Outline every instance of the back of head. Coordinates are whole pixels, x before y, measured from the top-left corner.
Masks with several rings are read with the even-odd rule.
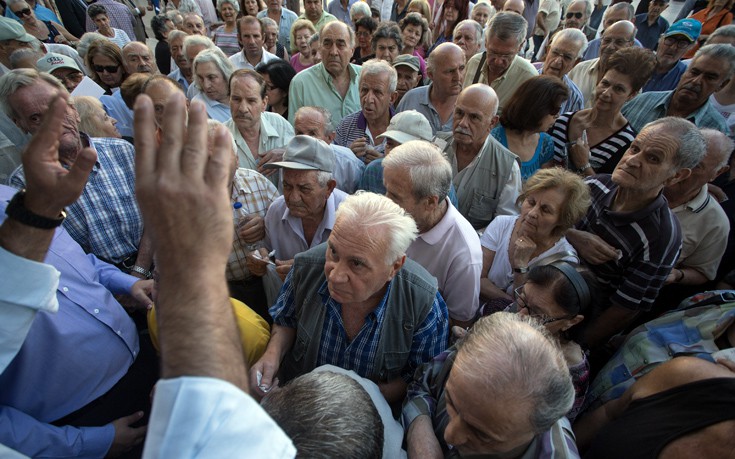
[[[529,410],[529,420],[534,430],[538,434],[546,431],[571,409],[574,399],[574,390],[569,371],[558,345],[545,328],[529,317],[505,312],[500,312],[482,318],[470,329],[464,339],[460,341],[452,372],[461,372],[467,379],[474,380],[477,392],[481,394],[491,394],[495,397],[513,401],[518,408]]]
[[[706,152],[706,142],[699,129],[691,122],[683,118],[668,116],[654,121],[645,125],[641,131],[658,126],[662,127],[668,135],[675,137],[679,142],[679,147],[674,159],[674,165],[676,169],[685,168],[692,168],[698,165],[702,160]]]
[[[184,54],[188,57],[188,49],[194,46],[201,46],[205,49],[214,49],[216,46],[212,40],[207,37],[199,35],[189,35],[184,39],[183,48]]]
[[[101,40],[107,40],[107,38],[100,34],[96,32],[88,32],[83,34],[78,43],[76,49],[79,55],[82,59],[86,59],[89,48],[93,42]]]
[[[710,34],[705,43],[705,46],[715,42],[721,42],[728,41],[732,44],[735,44],[735,24],[731,24],[729,25],[721,26],[715,30],[712,34]]]
[[[630,80],[633,93],[639,91],[652,75],[656,67],[657,59],[655,53],[649,49],[636,47],[621,48],[613,54],[607,61],[606,71],[614,70],[628,77]]]
[[[558,78],[551,76],[540,75],[526,80],[513,94],[508,100],[499,120],[505,128],[520,132],[527,131],[534,131],[541,128],[542,120],[548,115],[557,115],[568,96],[569,91],[564,83]]]
[[[127,107],[132,111],[137,97],[137,96],[143,93],[144,86],[151,77],[151,75],[147,73],[135,73],[126,79],[120,86],[121,96]]]
[[[452,183],[452,171],[451,166],[438,147],[431,143],[419,140],[412,140],[394,148],[389,155],[383,159],[383,168],[402,168],[407,170],[411,179],[412,193],[416,199],[420,199],[437,196],[440,202],[444,200],[448,194]]]
[[[354,380],[348,376],[328,371],[306,373],[286,385],[267,394],[262,401],[262,407],[279,425],[292,440],[297,450],[297,458],[343,458],[370,459],[382,457],[383,449],[384,430],[381,418],[368,393]]]
[[[731,154],[735,151],[735,142],[725,134],[714,129],[704,128],[699,131],[705,139],[706,143],[706,156],[713,155],[717,160],[715,168],[716,172],[727,165]]]
[[[632,21],[635,15],[635,8],[631,3],[623,2],[613,4],[606,10],[605,14],[606,18],[609,14],[619,13],[625,16],[624,20]]]
[[[528,26],[527,21],[520,15],[510,12],[499,12],[490,19],[486,34],[486,38],[497,38],[504,41],[512,39],[517,40],[517,44],[521,44],[525,39]]]

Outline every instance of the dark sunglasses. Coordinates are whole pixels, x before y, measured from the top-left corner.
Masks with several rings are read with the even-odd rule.
[[[32,15],[31,14],[31,9],[27,8],[17,11],[15,11],[14,14],[19,17],[28,16]]]
[[[111,74],[117,72],[120,66],[119,65],[113,66],[105,66],[93,65],[93,69],[98,73],[106,72]]]
[[[569,12],[566,14],[566,18],[569,19],[573,17],[580,19],[583,17],[584,13],[580,12]]]

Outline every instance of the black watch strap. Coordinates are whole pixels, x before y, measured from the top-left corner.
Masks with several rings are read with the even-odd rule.
[[[28,210],[24,204],[25,190],[22,190],[15,194],[9,203],[5,211],[7,216],[25,225],[40,229],[53,229],[61,225],[66,217],[66,213],[62,211],[58,219],[52,219],[38,215]]]

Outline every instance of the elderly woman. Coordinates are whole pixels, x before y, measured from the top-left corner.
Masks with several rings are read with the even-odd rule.
[[[483,250],[483,265],[481,273],[481,300],[486,301],[485,312],[503,310],[513,299],[513,291],[524,283],[529,267],[540,264],[548,264],[553,258],[574,262],[579,261],[574,249],[563,235],[585,215],[590,202],[588,187],[579,176],[560,168],[539,169],[524,185],[524,190],[518,199],[521,209],[519,216],[498,216],[487,227],[481,238]]]
[[[263,0],[241,0],[241,10],[244,16],[250,16],[257,17],[258,13],[266,9],[266,6]]]
[[[443,28],[437,35],[435,29],[435,36],[438,35],[432,47],[427,51],[426,56],[435,48],[440,44],[446,42],[452,42],[454,30],[458,23],[468,18],[469,0],[445,0],[441,8],[441,12],[439,17],[438,24],[443,24]]]
[[[289,56],[285,47],[279,41],[279,28],[277,23],[269,17],[261,17],[260,20],[263,25],[264,33],[264,47],[267,51],[288,62]],[[290,41],[289,37],[286,41]]]
[[[78,39],[65,29],[61,24],[50,21],[51,20],[44,21],[37,19],[34,10],[23,0],[8,0],[7,6],[20,20],[26,32],[45,43],[57,43],[75,46],[78,41]]]
[[[256,71],[262,75],[266,84],[266,94],[268,103],[266,110],[274,113],[278,113],[286,119],[288,119],[288,99],[289,89],[291,81],[296,74],[295,70],[285,61],[275,59],[263,64],[259,64]]]
[[[546,133],[554,124],[560,112],[560,108],[568,96],[568,90],[565,84],[556,77],[548,76],[539,76],[530,79],[523,83],[514,93],[509,100],[501,115],[499,125],[490,132],[500,143],[518,156],[521,162],[521,171],[522,179],[526,180],[545,164],[553,160],[554,152],[554,143],[552,137]]]
[[[201,90],[199,94],[192,99],[204,102],[209,118],[224,122],[231,118],[229,106],[228,81],[235,68],[221,50],[215,48],[205,50],[199,53],[193,62],[192,68],[196,82]]]
[[[212,35],[212,39],[217,47],[219,47],[228,57],[238,53],[241,49],[238,38],[237,27],[236,23],[240,9],[240,4],[235,0],[217,0],[217,9],[224,23],[215,30]]]
[[[392,22],[381,22],[378,26],[372,37],[371,42],[374,58],[386,61],[391,64],[397,56],[401,54],[401,50],[403,47],[403,40],[400,29],[396,23]],[[362,58],[364,63],[366,58]]]
[[[316,32],[312,22],[307,19],[300,19],[295,21],[291,29],[291,48],[292,56],[290,60],[290,64],[297,73],[314,65],[311,54],[310,43],[310,39]]]
[[[106,94],[112,94],[113,90],[116,90],[128,76],[124,69],[122,53],[119,47],[115,44],[107,40],[101,40],[99,41],[93,41],[89,47],[85,59],[85,64],[88,70],[90,76],[94,81],[105,89]]]
[[[291,32],[293,24],[298,18],[297,14],[287,8],[283,8],[282,4],[280,0],[268,0],[266,10],[259,13],[257,17],[261,19],[269,18],[273,23],[266,21],[264,24],[266,28],[271,27],[276,34],[275,39],[282,53],[292,47],[291,36]],[[276,47],[275,43],[267,47],[268,51],[282,59],[289,60],[284,55],[272,50]]]
[[[357,41],[353,55],[350,62],[359,65],[363,62],[372,58],[372,37],[379,24],[371,17],[364,17],[355,22],[355,33]]]
[[[96,4],[92,4],[87,10],[87,14],[97,28],[97,32],[102,35],[107,39],[114,43],[122,49],[131,39],[124,30],[111,27],[108,13],[106,8],[102,5]]]
[[[420,70],[423,77],[426,77],[426,65],[423,58],[424,50],[428,47],[430,34],[428,22],[418,13],[408,13],[404,19],[400,22],[399,26],[401,30],[403,41],[403,48],[400,54],[406,54],[413,55],[419,58]]]
[[[157,14],[151,20],[151,28],[157,41],[154,54],[157,66],[160,72],[165,75],[171,72],[171,55],[168,41],[168,36],[169,32],[175,29],[173,21],[167,16],[163,14]]]
[[[121,135],[115,126],[118,122],[106,113],[102,104],[98,99],[90,96],[78,96],[72,98],[72,102],[76,109],[80,117],[79,130],[87,134],[91,137],[99,137],[120,138]]]
[[[551,131],[555,146],[554,162],[586,176],[598,173],[611,173],[634,139],[636,132],[621,112],[622,106],[638,94],[655,69],[656,58],[653,52],[644,48],[631,47],[619,50],[609,58],[606,72],[595,88],[593,108],[562,114],[556,121]]]
[[[410,13],[416,12],[421,14],[427,21],[431,26],[432,20],[431,5],[425,0],[412,0],[409,4],[407,12]]]
[[[370,6],[366,2],[362,1],[356,1],[350,8],[350,19],[353,25],[360,19],[364,17],[371,17]]]

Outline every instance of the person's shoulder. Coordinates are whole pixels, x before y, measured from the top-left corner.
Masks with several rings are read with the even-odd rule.
[[[467,61],[467,68],[471,65],[475,66],[479,65],[479,62],[482,58],[485,53],[483,52],[479,52],[475,54]]]
[[[119,138],[103,137],[95,137],[90,139],[95,148],[99,151],[102,149],[106,149],[113,148],[134,153],[134,146],[129,142],[125,140]]]
[[[515,58],[520,71],[527,74],[531,77],[538,76],[538,70],[534,67],[532,63],[526,59],[520,56],[516,56]]]
[[[265,112],[265,111],[261,113],[261,116],[265,118],[269,124],[280,128],[285,127],[290,128],[291,132],[293,130],[293,126],[281,115],[277,113],[271,112]],[[228,120],[229,123],[231,120]],[[234,125],[234,122],[231,123]]]

